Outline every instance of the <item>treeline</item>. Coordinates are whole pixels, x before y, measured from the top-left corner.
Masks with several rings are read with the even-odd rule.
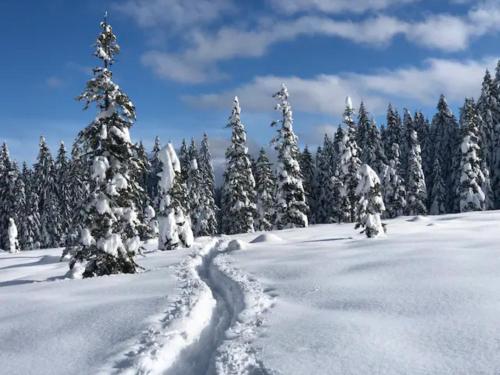
[[[436,113],[430,122],[421,112],[412,113],[405,108],[401,114],[389,104],[385,125],[378,127],[362,102],[357,112],[347,97],[342,123],[332,137],[325,135],[323,144],[313,153],[306,146],[301,152],[293,127],[293,117],[288,91],[284,84],[274,97],[279,120],[270,124],[277,130],[273,142],[277,155],[276,163],[271,163],[264,149],[260,150],[257,160],[253,160],[248,151],[239,100],[235,98],[227,126],[231,131],[231,142],[226,152],[226,165],[222,186],[216,188],[208,138],[205,134],[200,144],[182,142],[177,153],[171,143],[163,147],[157,137],[151,152],[130,140],[129,130],[135,120],[135,108],[128,96],[113,82],[110,68],[119,49],[110,24],[104,19],[96,44],[95,55],[101,62],[79,99],[88,107],[95,104],[99,115],[77,136],[69,157],[63,143],[54,159],[42,136],[37,161],[31,168],[24,162],[21,168],[10,158],[7,145],[3,144],[0,155],[0,247],[9,250],[65,246],[73,275],[85,277],[120,272],[135,272],[137,266],[132,258],[141,248],[141,241],[159,236],[159,249],[171,249],[192,244],[192,236],[207,236],[306,226],[310,223],[357,223],[370,238],[386,230],[380,219],[408,215],[438,214],[500,208],[500,63],[494,78],[486,71],[479,100],[465,99],[458,121],[448,107],[444,96],[440,97]]]

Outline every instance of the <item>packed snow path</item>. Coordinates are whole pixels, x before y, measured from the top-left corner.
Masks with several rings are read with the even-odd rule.
[[[250,346],[257,329],[262,323],[261,315],[271,306],[271,299],[263,291],[258,283],[230,266],[224,254],[232,250],[223,240],[212,240],[202,248],[197,250],[180,264],[177,274],[181,284],[180,296],[161,319],[145,333],[138,343],[131,345],[132,349],[118,358],[113,366],[113,372],[119,373],[209,375],[264,375],[269,373],[257,358],[256,351]],[[104,374],[111,369],[103,369]]]

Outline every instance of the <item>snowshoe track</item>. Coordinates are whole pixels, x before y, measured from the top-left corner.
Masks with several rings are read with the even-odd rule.
[[[132,349],[118,357],[111,370],[106,368],[102,373],[137,374],[200,375],[266,375],[271,374],[258,358],[258,351],[250,345],[257,335],[258,328],[262,325],[263,315],[272,305],[272,298],[265,293],[259,283],[231,266],[227,254],[227,243],[222,240],[213,240],[205,246],[195,251],[178,266],[177,274],[180,284],[179,298],[170,305],[166,313],[159,317],[149,330],[142,335],[141,340],[130,345]]]

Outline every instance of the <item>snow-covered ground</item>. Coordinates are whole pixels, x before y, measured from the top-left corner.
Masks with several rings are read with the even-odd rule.
[[[500,367],[500,211],[435,217],[401,218],[389,221],[387,238],[366,239],[349,225],[321,225],[303,229],[274,232],[259,238],[259,233],[198,241],[194,249],[148,253],[137,261],[147,270],[137,275],[122,275],[83,280],[62,280],[68,264],[59,262],[60,250],[43,250],[14,254],[0,253],[0,372],[8,374],[88,374],[92,373],[243,374],[247,368],[254,374],[499,374]]]

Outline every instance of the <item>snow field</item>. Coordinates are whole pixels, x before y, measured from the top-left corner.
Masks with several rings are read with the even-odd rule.
[[[353,224],[318,225],[305,229],[273,232],[286,240],[282,243],[249,243],[248,249],[230,254],[230,259],[245,273],[259,280],[267,293],[275,297],[275,305],[266,315],[266,322],[253,342],[254,347],[262,348],[258,357],[274,372],[285,375],[332,374],[405,374],[428,375],[483,374],[494,375],[500,372],[500,211],[411,218],[407,217],[387,221],[388,233],[386,238],[368,239],[353,230]],[[255,234],[232,236],[248,243],[255,239]]]

